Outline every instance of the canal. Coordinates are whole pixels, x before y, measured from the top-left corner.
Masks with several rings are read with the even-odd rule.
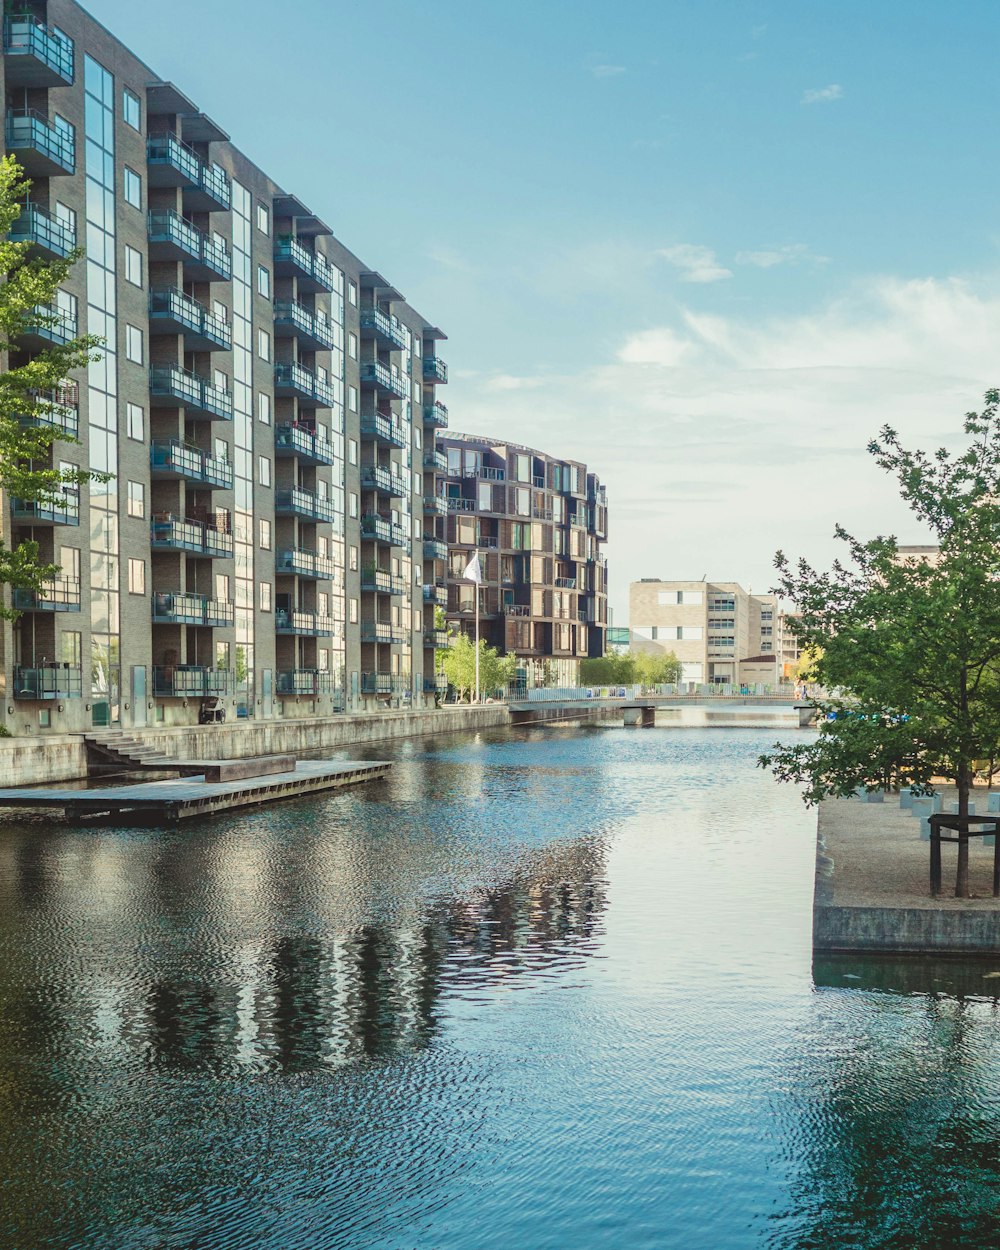
[[[393,775],[362,790],[276,806],[171,831],[54,828],[22,817],[0,826],[0,1246],[8,1250],[579,1250],[995,1247],[1000,1206],[1000,1039],[991,969],[829,963],[812,975],[809,940],[815,816],[753,765],[775,732],[755,729],[630,730],[588,727],[495,732],[393,745]]]

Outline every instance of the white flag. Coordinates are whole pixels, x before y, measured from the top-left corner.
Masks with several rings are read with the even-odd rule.
[[[469,562],[463,574],[463,579],[471,581],[479,585],[483,583],[483,576],[478,553],[478,551]]]

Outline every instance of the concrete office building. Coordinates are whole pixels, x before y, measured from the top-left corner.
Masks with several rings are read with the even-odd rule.
[[[705,581],[666,581],[658,579],[645,579],[630,584],[630,625],[633,648],[656,653],[674,652],[683,665],[682,681],[714,684],[775,683],[780,675],[777,629],[778,607],[774,595],[754,595],[735,583],[712,583]]]
[[[449,574],[446,603],[448,624],[472,634],[474,628],[475,586],[461,576],[478,548],[485,580],[480,595],[480,637],[503,653],[516,655],[526,683],[577,684],[580,659],[604,655],[607,624],[607,569],[602,547],[607,537],[607,502],[605,488],[583,463],[561,459],[512,443],[465,434],[449,434],[439,440],[447,523]]]
[[[55,461],[109,471],[113,479],[67,495],[66,508],[48,509],[17,499],[3,500],[3,536],[10,544],[31,537],[62,573],[39,594],[15,593],[18,621],[2,625],[2,720],[12,733],[80,731],[98,725],[192,724],[205,698],[220,697],[229,716],[292,717],[431,699],[434,666],[425,588],[444,579],[440,513],[424,514],[423,499],[434,499],[435,433],[448,419],[435,391],[448,377],[435,345],[443,337],[384,279],[337,240],[323,219],[253,164],[178,87],[161,79],[72,0],[37,0],[4,20],[5,143],[33,183],[14,234],[48,257],[86,249],[57,298],[58,326],[22,338],[12,363],[23,362],[52,339],[92,333],[106,340],[101,361],[60,390],[55,421],[78,440],[55,444]]]

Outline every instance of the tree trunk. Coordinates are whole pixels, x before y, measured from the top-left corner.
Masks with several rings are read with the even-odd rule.
[[[955,898],[969,898],[969,844],[967,832],[964,828],[959,833],[958,854],[955,894]],[[971,781],[971,770],[966,764],[962,764],[957,771],[958,797],[958,816],[967,817],[969,813],[969,801]]]

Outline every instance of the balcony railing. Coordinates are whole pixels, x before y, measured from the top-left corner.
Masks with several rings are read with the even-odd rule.
[[[213,627],[225,627],[234,623],[234,603],[210,599],[205,596],[194,594],[156,592],[152,598],[152,620],[157,623],[189,624]]]
[[[435,515],[446,516],[449,511],[448,501],[445,497],[436,495],[423,498],[423,507],[425,515]]]
[[[67,384],[52,391],[37,391],[32,394],[40,406],[32,413],[20,417],[22,424],[29,426],[46,426],[55,429],[67,438],[74,439],[79,435],[79,392],[76,384]]]
[[[29,13],[10,14],[4,21],[3,50],[7,57],[6,78],[8,86],[47,87],[72,85],[74,78],[74,43],[68,36],[42,24]]]
[[[406,346],[406,336],[404,328],[397,319],[376,308],[363,308],[360,313],[360,326],[362,338],[371,337],[390,350],[404,350]]]
[[[78,320],[76,314],[51,305],[36,305],[30,314],[19,336],[22,343],[29,347],[37,345],[43,347],[49,344],[66,345],[78,335]]]
[[[176,366],[157,366],[150,371],[150,395],[163,406],[163,401],[174,402],[185,407],[190,417],[201,416],[211,419],[231,420],[233,415],[233,399],[230,393],[213,385],[200,375]]]
[[[64,487],[61,492],[62,505],[53,499],[39,500],[24,500],[17,498],[11,499],[11,511],[13,519],[32,525],[59,525],[78,526],[80,522],[80,497],[77,488]]]
[[[410,393],[410,382],[407,375],[399,373],[378,361],[366,361],[360,365],[360,380],[363,388],[369,388],[383,391],[396,398],[407,399]]]
[[[362,620],[360,627],[360,638],[362,643],[387,644],[401,644],[407,641],[407,636],[400,626],[395,626],[389,622],[370,620]]]
[[[423,377],[425,382],[444,384],[448,382],[448,372],[446,363],[437,356],[423,357]]]
[[[279,670],[276,674],[276,693],[284,695],[315,696],[325,694],[338,694],[341,690],[335,674],[328,671],[309,669],[294,669],[290,670]]]
[[[423,543],[423,554],[425,559],[436,560],[446,560],[448,553],[447,544],[439,539],[433,538],[424,538]]]
[[[299,338],[302,345],[318,350],[331,350],[335,343],[333,324],[328,318],[297,301],[289,300],[275,300],[274,305],[274,321],[276,337],[285,337],[289,334],[294,334]]]
[[[279,456],[284,455],[295,455],[314,464],[331,465],[336,459],[333,447],[328,440],[319,438],[313,429],[299,423],[291,423],[277,426],[275,430],[275,454]]]
[[[210,526],[199,520],[191,519],[177,519],[170,517],[154,517],[151,523],[151,545],[154,549],[186,551],[211,557],[230,558],[234,551],[233,534],[218,526]],[[228,519],[228,512],[223,516]]]
[[[321,616],[313,611],[277,609],[275,613],[275,625],[277,633],[307,636],[331,636],[334,632],[334,619],[327,616]]]
[[[361,517],[361,538],[399,547],[407,546],[407,538],[406,533],[402,526],[387,519],[374,514],[367,514]]]
[[[275,239],[274,256],[276,272],[296,276],[301,289],[331,292],[336,288],[336,277],[334,269],[320,254],[309,250],[297,239],[291,236],[279,236]]]
[[[191,206],[202,211],[228,210],[231,206],[231,187],[228,179],[222,171],[204,162],[196,151],[171,134],[154,134],[147,137],[147,161],[151,186],[179,186],[189,193]]]
[[[373,440],[389,446],[401,449],[407,447],[407,437],[405,429],[402,425],[386,415],[375,412],[362,412],[360,420],[360,432],[362,440]]]
[[[523,605],[508,603],[503,604],[503,614],[507,616],[526,618],[530,616],[530,607],[527,605]]]
[[[442,403],[436,402],[432,404],[425,405],[423,410],[424,424],[436,428],[447,428],[448,424],[448,408]]]
[[[448,512],[475,512],[477,507],[476,500],[457,497],[447,497],[446,501]]]
[[[443,674],[437,674],[431,677],[425,677],[424,684],[424,689],[425,693],[433,693],[442,694],[446,692],[448,688],[448,678]]]
[[[9,234],[10,241],[15,242],[29,243],[51,257],[66,258],[76,247],[76,232],[73,226],[65,222],[36,204],[28,203],[23,206],[20,215],[11,227]]]
[[[168,697],[197,698],[209,696],[224,696],[232,692],[234,674],[230,670],[191,665],[153,666],[153,695],[157,697]]]
[[[16,700],[51,700],[82,697],[82,668],[68,665],[50,665],[41,667],[29,667],[15,666],[13,673],[13,693]]]
[[[79,612],[81,608],[81,587],[79,578],[63,578],[48,579],[36,589],[14,588],[12,594],[12,603],[15,610],[22,612]]]
[[[319,377],[309,369],[297,362],[276,363],[274,370],[274,382],[276,394],[294,396],[307,406],[332,407],[334,403],[334,391],[330,384]]]
[[[162,288],[150,291],[150,332],[155,333],[162,326],[172,333],[182,334],[193,350],[230,350],[232,345],[231,328],[225,320],[213,314],[208,308],[182,291],[174,288]]]
[[[224,489],[233,487],[233,466],[228,460],[210,456],[199,448],[176,440],[153,441],[150,451],[150,463],[155,476],[174,476]]]
[[[294,515],[304,519],[334,523],[337,519],[336,509],[332,500],[323,498],[301,487],[294,487],[286,490],[277,491],[275,495],[275,513],[281,515]]]
[[[282,549],[278,554],[276,562],[276,574],[290,574],[324,580],[334,580],[338,567],[332,559],[322,556],[311,550],[300,548]]]
[[[450,646],[451,636],[447,630],[431,630],[424,633],[424,641],[425,645],[437,649],[444,649]]]
[[[182,260],[188,273],[193,277],[211,281],[220,279],[229,280],[232,274],[231,258],[225,245],[199,229],[175,212],[170,211],[163,213],[151,213],[148,217],[148,237],[151,255]]]
[[[394,674],[378,672],[361,672],[361,690],[363,694],[392,695],[402,695],[410,693],[411,681],[408,674]]]
[[[406,480],[398,475],[390,467],[375,465],[364,465],[361,469],[361,489],[374,491],[392,497],[402,498],[407,492],[407,485]]]
[[[6,110],[6,145],[9,152],[17,156],[19,162],[29,175],[50,176],[76,173],[75,134],[72,128],[53,125],[45,115],[31,108]]]
[[[423,587],[423,599],[425,603],[432,603],[438,606],[447,607],[448,599],[448,595],[446,587],[433,584],[425,584]]]
[[[423,462],[425,469],[435,470],[445,474],[448,469],[448,463],[446,453],[433,449],[428,449],[424,451]]]
[[[402,577],[391,573],[387,570],[369,566],[361,571],[361,589],[366,592],[383,593],[394,595],[401,595],[405,593],[406,583]]]

